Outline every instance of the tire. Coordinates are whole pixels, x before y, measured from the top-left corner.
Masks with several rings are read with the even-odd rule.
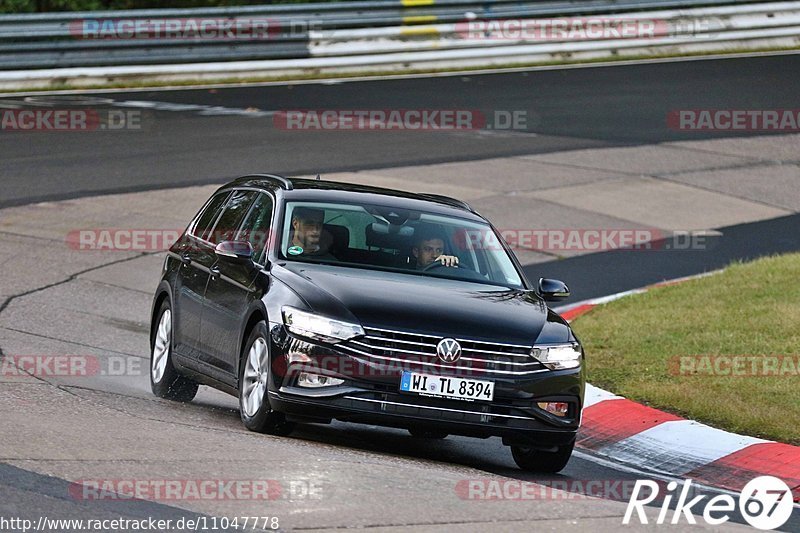
[[[427,439],[445,439],[449,435],[448,433],[421,429],[417,428],[412,428],[408,430],[411,436],[416,438]]]
[[[286,421],[284,414],[273,410],[269,404],[268,387],[271,363],[269,334],[265,322],[261,321],[254,326],[249,335],[240,358],[239,395],[240,413],[241,419],[245,427],[251,431],[276,435],[288,435],[296,427],[294,423]]]
[[[556,473],[565,468],[570,459],[574,446],[574,440],[571,443],[558,447],[556,451],[543,451],[521,446],[511,446],[512,455],[519,468],[526,471],[545,473]]]
[[[151,389],[154,395],[158,397],[180,402],[189,402],[196,396],[199,386],[196,382],[178,373],[173,366],[172,357],[173,336],[172,331],[172,313],[169,299],[165,299],[162,303],[157,314],[157,320],[151,334],[151,352],[150,375]]]

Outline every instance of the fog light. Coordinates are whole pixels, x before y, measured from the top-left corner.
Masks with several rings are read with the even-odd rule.
[[[298,377],[298,387],[315,388],[333,386],[341,385],[345,381],[342,379],[329,377],[311,373],[301,372]]]
[[[559,417],[566,417],[569,409],[569,404],[565,402],[539,402],[537,404],[539,408],[547,412]]]

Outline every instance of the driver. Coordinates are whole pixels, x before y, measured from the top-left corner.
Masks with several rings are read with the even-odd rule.
[[[444,238],[442,233],[435,230],[423,230],[416,239],[411,251],[416,260],[416,269],[421,270],[438,261],[445,267],[457,267],[459,262],[458,257],[453,255],[444,255]]]
[[[322,240],[325,213],[323,209],[306,207],[298,207],[293,210],[291,222],[292,232],[292,240],[288,249],[288,254],[294,256],[311,257],[326,260],[337,260],[329,251],[331,242],[327,239]]]

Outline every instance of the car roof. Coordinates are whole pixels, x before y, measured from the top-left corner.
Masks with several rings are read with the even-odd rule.
[[[354,201],[384,205],[405,209],[422,210],[439,214],[455,216],[485,222],[484,218],[474,211],[466,202],[445,196],[429,193],[416,193],[380,187],[317,179],[287,178],[278,175],[265,174],[243,176],[225,185],[220,189],[243,187],[250,187],[273,191],[281,190],[285,200],[343,202]]]

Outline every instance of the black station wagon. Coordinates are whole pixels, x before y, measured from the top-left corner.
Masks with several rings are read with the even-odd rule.
[[[289,179],[274,175],[249,175],[233,181],[214,193],[167,254],[152,310],[151,345],[151,385],[156,396],[190,402],[202,383],[238,396],[243,424],[253,431],[287,435],[297,423],[325,423],[336,420],[404,428],[418,438],[444,438],[451,434],[482,438],[501,437],[522,469],[549,472],[561,471],[570,458],[581,417],[585,384],[583,348],[566,322],[545,303],[569,295],[565,283],[542,278],[532,287],[515,257],[493,226],[464,202],[443,196],[308,179]]]

